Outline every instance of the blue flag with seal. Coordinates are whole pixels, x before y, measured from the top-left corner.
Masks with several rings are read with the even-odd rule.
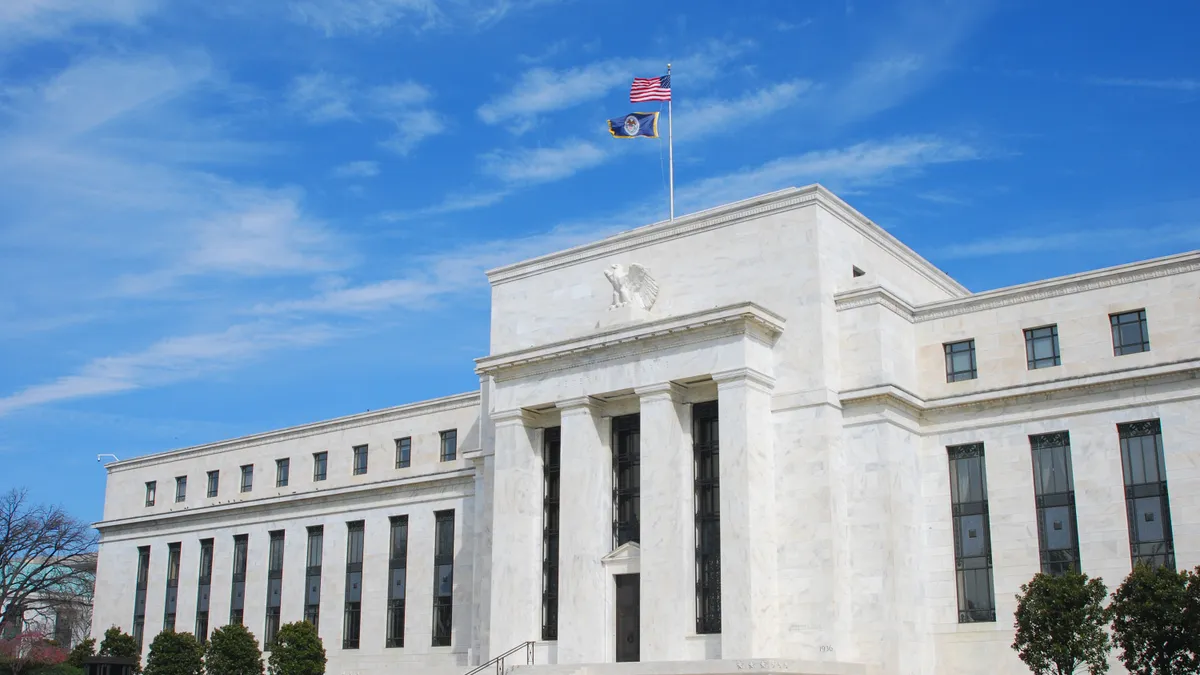
[[[639,137],[658,138],[657,127],[659,112],[645,113],[634,112],[625,116],[608,120],[609,129],[612,136],[619,138],[634,138]]]

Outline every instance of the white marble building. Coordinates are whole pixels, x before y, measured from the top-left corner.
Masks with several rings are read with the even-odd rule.
[[[1011,649],[1014,594],[1035,572],[1075,566],[1116,586],[1136,557],[1188,567],[1200,562],[1200,252],[973,294],[832,194],[812,185],[761,196],[492,271],[491,354],[476,360],[480,391],[109,464],[93,632],[115,625],[151,636],[171,621],[177,630],[210,630],[237,617],[262,639],[273,624],[316,614],[333,673],[464,672],[526,642],[543,674],[712,674],[748,670],[797,673],[978,674],[1027,672]],[[505,665],[525,664],[521,649]]]

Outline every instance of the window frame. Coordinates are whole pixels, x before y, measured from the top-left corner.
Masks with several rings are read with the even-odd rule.
[[[1027,370],[1033,370],[1061,366],[1061,349],[1057,324],[1048,324],[1041,326],[1024,329],[1027,357]],[[1036,343],[1043,340],[1051,340],[1053,355],[1048,357],[1035,358]],[[1047,330],[1051,331],[1048,336],[1034,334]],[[1052,361],[1052,363],[1043,363],[1047,361]]]
[[[721,634],[721,535],[719,497],[720,485],[719,462],[719,406],[716,400],[692,405],[694,538],[695,614],[697,634]]]
[[[613,545],[614,549],[630,541],[640,542],[640,414],[635,413],[611,418],[612,470]]]
[[[433,619],[431,634],[431,647],[451,647],[453,638],[453,599],[454,563],[455,511],[451,509],[434,511],[435,526],[434,531],[434,566],[432,599]],[[442,567],[448,567],[449,574],[447,580],[450,590],[449,594],[439,594],[439,572]]]
[[[313,482],[319,482],[327,480],[328,474],[328,451],[313,452]]]
[[[1146,352],[1150,352],[1151,348],[1148,327],[1148,321],[1145,308],[1113,313],[1109,314],[1113,344],[1114,356],[1120,356]],[[1135,343],[1131,342],[1127,344],[1123,341],[1122,327],[1136,324],[1140,326],[1141,340]],[[1133,316],[1133,320],[1125,320],[1125,318]],[[1136,345],[1136,349],[1132,348]]]
[[[542,614],[541,639],[545,641],[557,640],[558,630],[560,547],[561,453],[561,427],[543,428],[543,527],[542,558]]]
[[[1160,419],[1148,419],[1117,424],[1120,447],[1131,561],[1131,565],[1146,564],[1152,567],[1164,566],[1175,570],[1176,562],[1171,512],[1165,461],[1165,450]],[[1136,481],[1132,453],[1132,439],[1152,438],[1156,480]],[[1143,538],[1140,534],[1142,529],[1138,519],[1139,512],[1145,522],[1154,522],[1144,517],[1154,513],[1139,509],[1139,504],[1151,499],[1157,500],[1161,521],[1162,539]],[[1146,476],[1146,449],[1143,441],[1139,441],[1141,475]],[[1138,552],[1145,546],[1152,552]]]
[[[407,561],[409,526],[407,514],[389,518],[390,539],[389,556],[389,587],[387,599],[387,610],[385,640],[385,648],[404,648],[405,617],[407,594]]]
[[[207,498],[213,498],[217,497],[219,493],[220,471],[218,470],[211,470],[206,473],[207,479],[207,488],[206,492]]]
[[[396,451],[396,469],[409,468],[411,465],[411,436],[406,436],[395,439]]]
[[[240,466],[240,493],[247,493],[252,492],[253,488],[254,470],[254,464],[248,464]]]
[[[182,503],[186,502],[187,482],[187,475],[182,476],[177,476],[175,479],[175,492],[174,503]]]
[[[280,488],[288,486],[290,481],[290,457],[280,458],[275,460],[276,468],[276,480],[275,487]]]
[[[153,507],[156,503],[156,481],[147,481],[145,484],[145,498],[144,503],[145,507]]]
[[[365,520],[347,521],[346,578],[343,620],[342,645],[343,650],[360,649],[361,639],[362,574],[365,543]],[[356,573],[357,575],[357,588],[353,587]]]
[[[947,383],[950,383],[978,379],[975,339],[970,338],[965,340],[944,343],[946,378]],[[968,370],[956,370],[953,357],[964,352],[968,353],[970,364]],[[955,349],[965,344],[967,349]]]
[[[352,475],[358,476],[367,474],[369,469],[369,446],[365,444],[352,447]]]
[[[1070,572],[1081,572],[1081,567],[1078,523],[1073,475],[1072,457],[1069,432],[1059,431],[1047,433],[1029,435],[1034,482],[1035,506],[1039,544],[1039,559],[1042,573],[1055,576]],[[1047,520],[1053,509],[1066,509],[1066,518],[1071,540],[1070,545],[1064,548],[1050,548],[1050,535],[1046,530]],[[1061,467],[1065,475],[1058,489],[1046,490],[1047,484],[1045,473],[1047,457],[1052,474],[1058,469],[1053,454],[1056,450],[1061,452]]]
[[[986,462],[983,442],[947,446],[950,482],[951,509],[955,565],[955,574],[958,615],[958,623],[983,623],[996,621],[996,602],[993,555],[990,533],[990,517],[988,501]],[[957,463],[978,459],[978,484],[979,499],[963,499],[961,494],[963,473]],[[966,555],[966,543],[963,537],[963,529],[969,527],[967,518],[978,518],[978,527],[983,530],[981,544],[982,554]],[[987,597],[969,597],[968,584],[975,586],[974,590],[980,591],[978,576],[973,574],[968,580],[967,572],[982,572],[987,588]],[[978,603],[985,600],[984,607],[972,607],[972,602]],[[969,482],[967,486],[968,494],[973,490]],[[970,467],[967,467],[967,477],[971,475]]]
[[[446,462],[455,461],[457,458],[457,429],[441,430],[439,434],[440,462]]]

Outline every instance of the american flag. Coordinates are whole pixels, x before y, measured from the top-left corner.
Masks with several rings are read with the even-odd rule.
[[[629,99],[634,103],[652,101],[671,101],[670,75],[660,77],[646,78],[634,78]]]

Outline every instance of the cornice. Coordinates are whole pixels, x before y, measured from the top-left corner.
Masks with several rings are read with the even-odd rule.
[[[776,385],[774,378],[755,369],[746,367],[733,369],[712,373],[711,377],[717,383],[718,391],[739,386],[750,386],[770,394]]]
[[[440,490],[459,484],[474,486],[475,469],[457,469],[452,471],[397,478],[320,490],[313,490],[287,495],[266,497],[103,521],[92,524],[102,535],[134,528],[182,524],[214,518],[227,518],[232,514],[252,516],[268,512],[277,513],[280,508],[296,509],[322,502],[336,502],[360,499],[381,493],[393,500],[399,491],[410,496],[423,494],[431,490]]]
[[[914,320],[918,322],[930,321],[975,312],[992,310],[1017,304],[1036,301],[1175,275],[1200,271],[1200,250],[1143,261],[978,293],[965,298],[941,301],[918,306],[914,310]]]
[[[517,409],[497,411],[491,413],[490,418],[497,427],[513,424],[521,425],[531,427],[539,426],[542,420],[540,415],[532,411],[522,408]]]
[[[744,332],[760,331],[772,340],[781,335],[786,323],[783,318],[753,303],[746,302],[637,324],[600,332],[587,336],[477,359],[477,373],[495,376],[501,372],[534,364],[540,364],[622,347],[624,352],[631,345],[648,343],[663,339],[678,339],[703,329],[725,326],[737,326]]]
[[[863,235],[948,294],[955,296],[968,294],[967,289],[913,251],[885,230],[818,183],[798,188],[789,188],[680,217],[672,221],[662,221],[623,232],[604,239],[491,270],[487,273],[490,284],[497,285],[578,263],[735,224],[765,215],[799,208],[813,203],[820,204],[826,211]]]
[[[634,388],[634,392],[640,399],[644,403],[664,399],[674,402],[681,402],[686,398],[687,390],[685,386],[672,382],[661,382]]]
[[[915,320],[915,310],[913,306],[885,287],[880,285],[867,287],[843,292],[834,296],[836,311],[844,311],[874,305],[879,305],[906,319],[911,322]]]
[[[245,449],[270,443],[283,442],[316,435],[383,423],[451,410],[479,405],[480,397],[478,391],[460,394],[382,409],[238,438],[158,453],[107,464],[106,468],[111,473],[157,465],[168,462]]]
[[[556,402],[555,407],[559,409],[563,415],[575,414],[578,413],[595,414],[603,409],[604,401],[595,397],[587,395]]]

